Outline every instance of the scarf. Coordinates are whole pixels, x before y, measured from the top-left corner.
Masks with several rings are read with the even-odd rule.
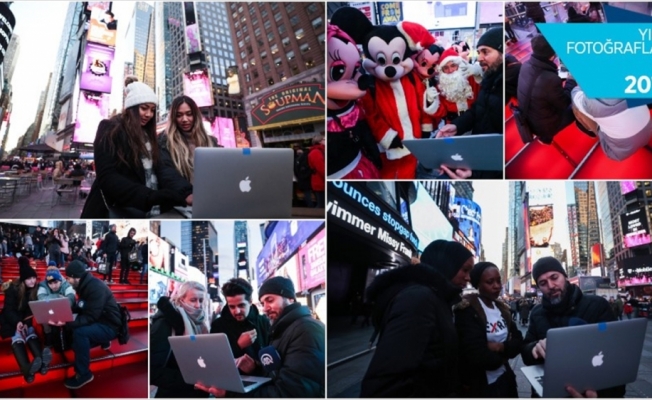
[[[184,335],[190,335],[205,334],[209,333],[208,327],[205,323],[205,314],[203,308],[199,309],[194,308],[189,306],[182,302],[180,304],[177,308],[183,319],[184,323]]]
[[[146,140],[145,144],[147,151],[147,155],[142,157],[141,158],[145,174],[145,183],[147,187],[153,190],[158,190],[158,182],[151,157],[152,148],[150,142]],[[147,217],[151,217],[160,215],[160,205],[156,205],[147,213]]]

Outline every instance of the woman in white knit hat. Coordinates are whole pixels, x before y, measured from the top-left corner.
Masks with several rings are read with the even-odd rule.
[[[192,205],[192,185],[179,174],[170,161],[159,149],[156,137],[156,123],[155,114],[158,101],[153,89],[141,82],[132,82],[127,85],[123,112],[108,120],[104,120],[100,122],[94,143],[94,150],[97,176],[82,212],[81,218],[143,218],[154,217],[176,206]]]

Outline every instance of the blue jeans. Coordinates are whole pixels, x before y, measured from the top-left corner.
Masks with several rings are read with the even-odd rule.
[[[117,334],[112,328],[107,325],[100,323],[93,324],[84,326],[73,329],[73,337],[72,348],[75,355],[74,366],[75,372],[83,379],[88,378],[91,373],[89,368],[90,362],[90,349],[95,346],[109,342],[116,338]]]
[[[140,277],[140,282],[142,285],[145,276],[148,270],[148,265],[147,263],[143,263],[141,270]]]
[[[34,247],[34,255],[36,259],[41,259],[44,255],[44,245],[42,244],[35,244]]]

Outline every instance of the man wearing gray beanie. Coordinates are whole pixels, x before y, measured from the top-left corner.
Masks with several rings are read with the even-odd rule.
[[[543,296],[542,302],[534,307],[530,314],[530,323],[524,340],[524,344],[521,355],[525,365],[545,364],[547,331],[552,328],[594,323],[615,321],[616,317],[607,300],[599,296],[583,294],[580,288],[568,281],[566,271],[560,262],[553,257],[543,257],[533,264],[532,276]],[[623,385],[597,391],[598,397],[624,397],[627,388]],[[537,397],[532,389],[533,397]],[[573,393],[569,389],[569,395]]]
[[[260,350],[258,357],[262,363],[267,376],[272,378],[271,382],[249,393],[248,397],[295,397],[308,398],[325,396],[325,328],[323,323],[313,318],[309,308],[296,302],[296,293],[292,280],[280,276],[267,279],[258,290],[259,299],[266,314],[272,322],[269,337],[269,346]],[[226,397],[226,391],[217,388],[195,385],[197,389],[206,391],[217,397]],[[240,365],[240,369],[248,375],[255,370],[255,365],[249,366]]]

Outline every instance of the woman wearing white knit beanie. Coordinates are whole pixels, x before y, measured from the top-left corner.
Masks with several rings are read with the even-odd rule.
[[[100,121],[94,143],[94,152],[97,176],[82,212],[81,218],[145,218],[154,217],[176,206],[192,205],[192,187],[176,170],[169,159],[159,149],[156,137],[156,110],[158,99],[153,90],[144,83],[135,81],[127,84],[123,112],[108,120]]]

